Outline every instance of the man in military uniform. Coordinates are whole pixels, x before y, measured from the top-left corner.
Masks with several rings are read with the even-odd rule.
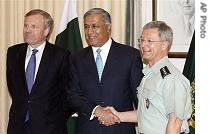
[[[142,55],[143,59],[149,64],[143,69],[144,76],[138,89],[138,94],[139,102],[137,111],[118,112],[111,107],[108,108],[120,118],[121,122],[138,122],[138,129],[140,133],[149,134],[172,134],[189,133],[189,128],[187,122],[191,115],[192,111],[191,103],[190,84],[187,78],[169,61],[168,57],[168,53],[171,47],[173,38],[173,32],[171,28],[164,22],[160,21],[154,21],[149,23],[144,26],[142,34],[138,40]]]

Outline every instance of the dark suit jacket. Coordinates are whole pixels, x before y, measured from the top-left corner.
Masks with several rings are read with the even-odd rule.
[[[135,134],[135,124],[129,123],[122,123],[107,127],[100,124],[97,119],[90,120],[91,113],[95,106],[99,105],[104,106],[111,106],[115,107],[119,111],[124,111],[133,110],[133,103],[137,104],[136,88],[139,84],[143,76],[142,71],[142,62],[139,51],[135,48],[117,43],[112,40],[111,47],[106,61],[102,76],[101,82],[99,82],[96,66],[92,50],[90,46],[81,50],[81,51],[72,55],[71,72],[72,80],[69,84],[69,89],[67,98],[70,106],[79,114],[78,119],[78,123],[76,131],[77,134]]]
[[[65,80],[67,80],[65,75],[67,71],[68,63],[69,52],[47,42],[43,52],[36,78],[30,94],[28,92],[25,76],[25,68],[24,70],[26,53],[28,44],[25,43],[12,46],[8,48],[7,57],[7,83],[8,87],[12,100],[12,104],[10,109],[9,116],[8,131],[7,129],[8,134],[23,134],[23,127],[25,120],[27,109],[30,115],[31,128],[34,134],[67,134],[66,121],[64,114],[63,108],[64,90]]]

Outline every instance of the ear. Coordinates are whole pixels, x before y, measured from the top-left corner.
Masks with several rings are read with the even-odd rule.
[[[46,37],[47,37],[50,31],[50,28],[46,28],[44,31],[45,38]]]
[[[107,32],[110,33],[111,33],[111,24],[107,24]]]
[[[162,44],[162,50],[168,50],[169,48],[169,43],[167,41],[163,41]]]

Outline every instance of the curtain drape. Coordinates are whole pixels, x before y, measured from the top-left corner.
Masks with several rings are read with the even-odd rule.
[[[7,0],[0,0],[0,17],[1,15],[0,24],[0,63],[1,67],[0,72],[0,134],[6,134],[7,125],[8,121],[8,115],[11,102],[6,83],[6,56],[7,48],[15,44],[23,42],[22,32],[24,20],[24,16],[28,11],[32,9],[37,8],[44,10],[51,14],[54,20],[54,28],[49,41],[53,43],[55,42],[55,38],[57,34],[58,25],[60,21],[61,14],[63,6],[64,0]],[[84,39],[83,24],[83,14],[89,9],[93,7],[99,7],[103,8],[108,11],[111,15],[112,19],[112,36],[117,42],[125,43],[125,39],[126,33],[125,34],[126,24],[126,0],[77,0],[77,11],[78,15],[81,34],[84,46],[86,46],[86,43]]]

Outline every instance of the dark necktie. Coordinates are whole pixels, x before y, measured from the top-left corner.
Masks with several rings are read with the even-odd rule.
[[[28,63],[25,74],[26,76],[27,85],[29,94],[30,94],[31,90],[33,85],[35,72],[36,64],[36,56],[35,54],[39,51],[36,49],[31,50],[33,51]],[[25,122],[29,120],[29,112],[27,111]]]
[[[98,74],[99,79],[101,82],[101,78],[103,70],[103,66],[102,59],[100,54],[101,50],[99,47],[96,51],[97,52],[96,63]]]
[[[27,66],[25,75],[26,75],[27,86],[28,88],[29,93],[30,93],[33,85],[35,73],[36,63],[36,55],[35,54],[39,51],[36,49],[31,50],[33,51]]]

